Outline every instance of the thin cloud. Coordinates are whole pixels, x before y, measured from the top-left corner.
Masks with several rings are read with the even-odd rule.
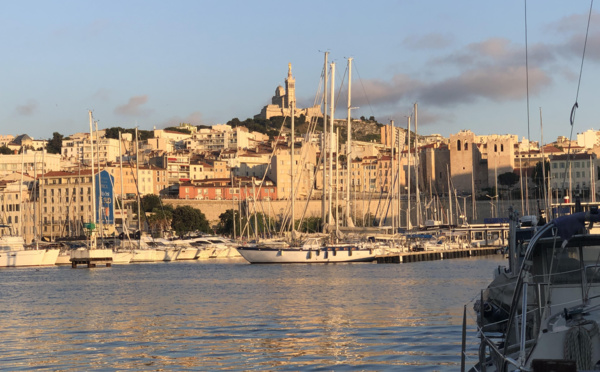
[[[524,65],[517,67],[477,69],[465,72],[458,76],[428,85],[419,92],[415,92],[421,101],[434,106],[446,106],[452,104],[460,104],[471,103],[482,98],[497,102],[523,99],[527,95],[526,82],[526,73]],[[538,68],[529,68],[529,92],[534,95],[550,84],[552,80],[545,72]]]
[[[29,100],[26,104],[22,105],[18,105],[15,110],[19,115],[24,116],[30,116],[34,114],[37,110],[38,106],[37,102],[33,100]]]
[[[177,126],[181,123],[186,123],[191,124],[195,126],[202,125],[203,121],[201,112],[196,111],[183,118],[176,116],[171,118],[167,120],[160,125],[163,128]]]
[[[119,106],[114,110],[115,114],[126,116],[147,116],[152,111],[142,107],[148,100],[148,95],[143,95],[141,96],[135,96],[130,98],[127,104]]]

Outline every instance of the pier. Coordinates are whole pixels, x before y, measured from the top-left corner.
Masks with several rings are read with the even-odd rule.
[[[79,249],[71,252],[71,256],[70,259],[72,268],[77,268],[77,265],[81,264],[85,264],[89,268],[95,268],[98,264],[103,265],[107,267],[111,267],[113,258],[112,250],[108,249]]]
[[[486,247],[482,248],[473,248],[448,250],[430,251],[412,252],[408,252],[382,256],[378,256],[376,260],[378,264],[393,263],[403,263],[438,260],[460,258],[489,255],[497,254],[502,249],[498,247]]]

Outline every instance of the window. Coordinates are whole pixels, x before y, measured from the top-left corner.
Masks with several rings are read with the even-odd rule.
[[[464,147],[466,152],[468,149],[468,142],[465,142]]]
[[[457,150],[460,151],[461,151],[461,141],[459,140],[457,140]]]

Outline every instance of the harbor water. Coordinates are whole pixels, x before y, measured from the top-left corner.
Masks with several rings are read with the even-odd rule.
[[[206,261],[127,265],[90,269],[64,267],[0,270],[2,281],[0,288],[0,370],[53,370],[70,371],[93,370],[184,370],[197,371],[220,370],[364,370],[455,371],[460,369],[461,334],[463,305],[472,299],[490,282],[493,269],[506,262],[500,255],[404,264],[370,264],[250,265],[242,260]],[[474,336],[474,321],[469,319],[468,364],[475,364],[477,340]]]

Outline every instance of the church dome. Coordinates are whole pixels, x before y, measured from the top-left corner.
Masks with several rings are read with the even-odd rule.
[[[283,87],[281,85],[276,88],[275,95],[276,97],[280,97],[285,95],[285,91]]]

